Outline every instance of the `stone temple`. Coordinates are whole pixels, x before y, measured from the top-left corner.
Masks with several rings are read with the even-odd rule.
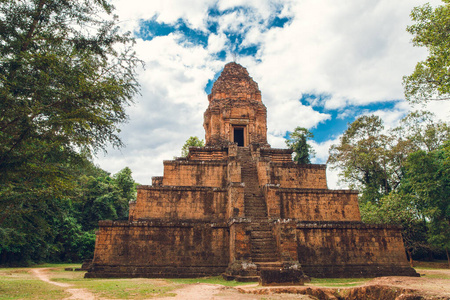
[[[226,279],[253,280],[259,277],[266,283],[302,283],[305,274],[312,277],[368,277],[392,275],[419,276],[407,263],[400,228],[386,225],[366,225],[361,222],[356,190],[328,190],[326,179],[326,165],[311,164],[299,165],[292,161],[292,150],[271,148],[267,141],[266,108],[262,102],[258,85],[241,65],[233,62],[226,65],[208,97],[209,105],[204,115],[206,147],[190,147],[188,157],[163,162],[165,176],[152,178],[152,185],[138,186],[137,201],[130,203],[129,221],[100,221],[97,234],[94,258],[86,277],[196,277],[222,274]]]

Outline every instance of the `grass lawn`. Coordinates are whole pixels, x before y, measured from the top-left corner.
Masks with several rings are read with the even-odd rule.
[[[29,268],[2,268],[0,271],[0,299],[62,299],[70,296],[72,294],[64,292],[64,288],[49,284],[38,279],[34,275],[29,272]]]
[[[234,280],[232,281],[228,281],[224,280],[221,276],[211,276],[213,277],[193,278],[185,278],[169,279],[165,279],[168,281],[179,284],[190,284],[199,283],[218,284],[233,287],[233,286],[246,285],[253,283],[251,282],[238,282]]]
[[[122,279],[84,279],[85,272],[73,271],[65,271],[64,268],[80,268],[81,264],[43,264],[34,266],[30,268],[0,268],[0,300],[7,299],[63,299],[72,295],[64,291],[66,288],[57,286],[40,280],[31,273],[31,268],[48,268],[47,275],[50,280],[60,283],[70,284],[72,289],[85,289],[96,296],[104,298],[125,299],[144,299],[159,296],[172,296],[176,295],[172,291],[185,285],[199,283],[218,284],[226,286],[232,286],[247,285],[250,283],[245,283],[233,281],[226,281],[220,276],[200,278],[166,279],[148,279],[144,278]],[[311,286],[337,288],[352,287],[361,285],[370,280],[369,278],[312,278],[311,282],[306,284],[306,286]],[[442,265],[441,263],[432,265],[426,264],[420,264],[416,269],[428,278],[445,279],[450,279],[449,273],[441,272],[435,268]],[[255,286],[257,290],[261,286]]]
[[[80,264],[42,264],[27,268],[0,268],[0,299],[59,299],[70,297],[70,293],[63,292],[65,288],[56,286],[52,284],[44,282],[38,279],[30,272],[32,268],[51,268],[46,271],[50,280],[60,283],[64,283],[72,285],[70,288],[75,288],[86,289],[90,292],[99,297],[121,299],[143,299],[158,296],[175,296],[171,291],[187,284],[201,283],[218,284],[226,286],[235,286],[249,284],[235,281],[226,281],[220,276],[200,278],[162,279],[148,279],[144,278],[122,279],[84,279],[85,272],[77,271],[65,271],[64,268],[80,268]]]

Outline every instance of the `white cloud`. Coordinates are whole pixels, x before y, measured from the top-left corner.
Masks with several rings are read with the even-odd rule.
[[[195,29],[205,30],[205,16],[209,7],[213,6],[216,0],[190,0],[188,6],[185,0],[154,0],[150,1],[132,0],[113,0],[112,2],[116,9],[115,13],[119,15],[123,26],[128,30],[132,30],[136,28],[140,19],[150,19],[156,16],[159,22],[170,24],[176,23],[180,19],[184,19]]]
[[[162,160],[178,155],[181,147],[189,136],[204,137],[203,124],[203,113],[209,103],[204,89],[207,83],[223,67],[224,62],[217,60],[213,55],[221,50],[232,51],[223,30],[247,30],[242,46],[259,45],[259,50],[255,57],[239,57],[237,61],[247,68],[261,89],[264,102],[268,109],[268,138],[273,147],[285,147],[282,135],[298,126],[311,128],[331,117],[326,113],[320,113],[298,102],[304,92],[331,95],[323,103],[327,109],[341,109],[343,114],[352,113],[345,108],[350,104],[356,105],[403,98],[401,78],[412,71],[416,62],[423,59],[426,53],[423,49],[411,47],[411,36],[404,30],[410,22],[409,15],[412,8],[424,2],[417,0],[351,0],[343,2],[330,0],[277,1],[263,0],[198,0],[194,1],[172,0],[139,1],[135,0],[114,0],[123,29],[136,31],[139,19],[158,17],[156,21],[173,24],[181,18],[194,29],[206,30],[206,23],[211,20],[206,11],[215,5],[221,10],[229,9],[239,5],[249,7],[247,13],[236,11],[216,19],[219,23],[217,34],[209,35],[207,47],[183,44],[181,35],[174,33],[148,41],[138,40],[136,51],[146,63],[146,70],[139,73],[139,77],[142,87],[142,97],[138,97],[136,105],[128,109],[130,122],[124,125],[121,137],[128,146],[120,151],[110,150],[108,156],[96,159],[104,169],[115,172],[128,165],[133,171],[136,179],[143,184],[149,184],[151,176],[162,175]],[[377,111],[390,125],[404,113],[411,108],[402,101],[392,111]],[[287,16],[293,18],[282,28],[275,27],[268,30],[265,25],[277,12],[280,17]],[[320,161],[325,161],[329,146],[333,140],[314,145]],[[449,119],[449,112],[442,108],[442,102],[427,105],[443,119]],[[437,0],[432,0],[431,4],[442,4]]]

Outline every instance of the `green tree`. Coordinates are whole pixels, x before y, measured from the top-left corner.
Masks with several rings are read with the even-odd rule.
[[[406,116],[397,128],[385,131],[381,118],[374,116],[363,116],[354,121],[344,133],[338,144],[331,147],[329,161],[333,167],[341,170],[341,179],[361,191],[360,206],[362,221],[369,223],[383,223],[403,226],[403,238],[412,265],[412,255],[438,248],[448,252],[449,228],[448,230],[450,211],[448,200],[449,173],[448,166],[450,159],[448,153],[450,134],[450,128],[446,123],[434,120],[433,115],[425,112],[413,112]]]
[[[388,155],[390,139],[387,135],[383,134],[384,126],[380,117],[376,116],[362,116],[352,122],[339,140],[339,144],[330,147],[328,163],[332,164],[332,168],[341,170],[340,174],[341,180],[349,184],[352,188],[359,189],[362,193],[360,201],[364,203],[370,201],[376,203],[383,195],[387,195],[398,182],[392,175],[392,166],[389,165],[390,160]]]
[[[430,251],[431,249],[428,240],[428,235],[427,224],[424,216],[418,208],[411,194],[400,188],[400,191],[394,191],[380,200],[377,204],[370,202],[360,203],[360,209],[362,221],[369,224],[386,224],[402,226],[402,235],[406,251],[407,251],[410,264],[413,268],[413,255],[419,255]]]
[[[189,147],[204,147],[204,140],[200,140],[199,138],[195,136],[191,136],[186,141],[181,150],[181,156],[183,157],[187,157],[189,153]]]
[[[0,1],[0,234],[5,243],[0,243],[0,253],[16,253],[18,260],[37,260],[47,255],[50,250],[45,250],[53,236],[52,226],[63,219],[65,212],[61,207],[61,203],[77,196],[79,189],[77,182],[78,172],[84,168],[87,156],[106,147],[106,145],[121,146],[118,126],[127,119],[125,110],[138,90],[135,68],[141,63],[132,50],[134,41],[129,34],[121,34],[117,28],[118,20],[112,13],[112,6],[104,0],[69,1],[63,0]],[[35,243],[29,244],[35,238]]]
[[[429,221],[429,242],[436,247],[445,251],[447,255],[449,266],[450,268],[450,258],[449,254],[450,246],[450,153],[450,140],[446,144],[438,149],[428,152],[421,150],[413,153],[409,156],[405,165],[407,177],[406,186],[410,194],[414,196],[414,201],[420,210]]]
[[[117,18],[111,15],[112,6],[103,0],[70,1],[60,0],[41,0],[19,1],[0,1],[0,100],[0,182],[14,185],[15,181],[26,173],[37,172],[42,181],[55,189],[65,190],[67,182],[58,170],[59,166],[48,164],[47,157],[57,155],[66,160],[76,155],[80,150],[88,153],[102,149],[107,145],[122,146],[118,134],[118,125],[126,120],[125,107],[129,105],[138,88],[138,84],[135,77],[135,68],[139,62],[131,48],[134,42],[128,34],[120,34],[117,26],[118,22]]]
[[[300,164],[310,164],[311,162],[310,158],[314,157],[315,153],[312,147],[307,141],[315,136],[308,129],[301,127],[296,127],[294,131],[289,134],[289,138],[285,141],[288,148],[292,149],[294,152],[294,161]]]
[[[97,228],[99,220],[124,220],[128,219],[128,206],[129,202],[136,199],[136,184],[131,175],[131,170],[126,167],[111,177],[107,172],[103,172],[100,176],[84,176],[80,181],[82,186],[80,195],[74,202],[75,209],[77,212],[78,219],[84,231],[89,231]]]
[[[17,195],[17,203],[21,200],[20,196],[25,194],[26,200],[20,202],[20,209],[16,209],[14,213],[2,214],[4,218],[0,230],[0,264],[28,264],[29,262],[52,261],[80,262],[84,259],[92,257],[95,243],[95,231],[98,227],[98,221],[104,219],[128,219],[128,202],[135,199],[135,183],[131,176],[131,171],[128,167],[111,176],[103,170],[97,167],[90,161],[86,159],[72,168],[73,187],[70,196],[64,197],[50,197],[43,193],[40,197],[31,191],[27,194],[25,192]]]
[[[425,47],[429,50],[429,55],[425,61],[418,62],[413,73],[403,78],[403,83],[405,91],[405,96],[408,101],[415,102],[424,102],[430,100],[446,100],[450,99],[450,51],[450,0],[443,0],[444,4],[435,8],[428,4],[414,8],[411,13],[411,17],[415,24],[407,27],[407,31],[414,35],[413,42],[414,46]]]
[[[347,183],[352,187],[361,191],[360,202],[370,201],[376,203],[382,198],[398,188],[405,174],[405,163],[410,154],[420,150],[431,151],[438,148],[450,138],[450,128],[446,123],[434,120],[434,115],[427,112],[412,112],[402,119],[399,126],[391,130],[384,130],[383,120],[377,116],[362,116],[351,123],[340,139],[339,144],[331,146],[329,151],[330,155],[328,161],[333,168],[341,170],[340,175],[341,180]]]

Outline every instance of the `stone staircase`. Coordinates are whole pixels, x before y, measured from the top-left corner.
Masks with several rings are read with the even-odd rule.
[[[259,185],[257,171],[256,162],[252,160],[250,149],[246,147],[238,147],[238,159],[241,165],[241,175],[242,181],[245,185],[244,190],[244,212],[246,217],[252,220],[251,242],[252,250],[252,261],[258,264],[274,262],[278,261],[277,248],[276,242],[273,235],[271,224],[268,222],[266,202],[262,191]]]

